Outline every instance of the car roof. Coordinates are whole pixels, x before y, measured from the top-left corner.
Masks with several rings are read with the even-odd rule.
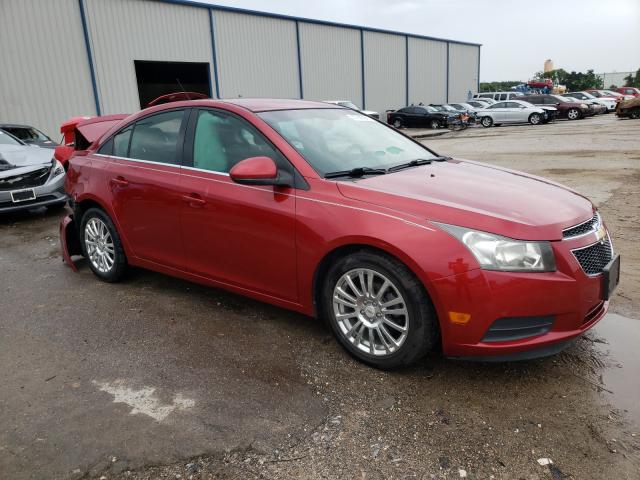
[[[225,99],[217,100],[217,102],[230,103],[245,108],[254,112],[260,112],[278,110],[309,109],[314,109],[323,108],[327,109],[336,108],[336,104],[329,104],[324,102],[293,99],[256,98],[238,98],[236,99]],[[216,103],[216,100],[211,101]]]
[[[36,128],[28,125],[16,124],[0,124],[0,128]]]

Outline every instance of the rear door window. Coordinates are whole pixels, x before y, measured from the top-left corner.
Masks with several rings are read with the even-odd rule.
[[[113,140],[112,155],[120,157],[128,157],[128,153],[130,140],[133,127],[130,126],[121,131],[114,136]]]
[[[135,123],[134,129],[131,138],[128,158],[171,164],[176,164],[180,163],[180,158],[178,146],[181,129],[184,116],[184,110],[173,110],[144,118]]]

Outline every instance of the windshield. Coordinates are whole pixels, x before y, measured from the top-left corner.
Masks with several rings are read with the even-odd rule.
[[[337,109],[303,109],[262,112],[258,115],[286,139],[310,164],[321,175],[332,172],[357,168],[386,168],[417,159],[426,159],[435,158],[434,154],[424,147],[401,134],[363,114]]]
[[[20,142],[10,135],[0,130],[0,144],[9,145],[22,145]]]
[[[17,138],[21,140],[26,142],[39,141],[51,141],[48,137],[34,128],[24,127],[11,127],[4,129]]]
[[[437,105],[432,105],[431,108],[435,111],[440,111],[438,112],[446,111],[446,110],[443,106]]]

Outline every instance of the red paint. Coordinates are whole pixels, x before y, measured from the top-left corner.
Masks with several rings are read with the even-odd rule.
[[[235,181],[269,179],[275,179],[277,175],[277,169],[273,160],[268,157],[253,157],[242,161],[235,165],[230,171],[230,177]]]
[[[562,241],[562,230],[591,218],[595,209],[587,199],[566,188],[537,177],[474,162],[454,160],[349,182],[325,180],[282,138],[253,112],[276,108],[332,108],[324,104],[295,100],[240,99],[231,101],[195,100],[154,107],[133,115],[112,127],[82,155],[71,158],[66,187],[74,202],[95,201],[111,216],[120,234],[129,263],[193,281],[220,287],[307,314],[314,314],[314,276],[322,260],[337,248],[361,244],[382,250],[406,264],[420,280],[433,301],[440,321],[445,356],[478,356],[517,352],[564,340],[579,335],[605,315],[607,304],[583,321],[601,298],[601,278],[586,276],[569,250],[595,242],[591,235]],[[213,107],[235,113],[251,123],[283,153],[309,185],[304,189],[279,186],[241,185],[225,174],[96,155],[95,151],[113,132],[145,115],[177,107]],[[558,271],[547,273],[511,273],[482,270],[471,253],[458,241],[431,221],[462,225],[518,239],[552,241]],[[499,317],[556,315],[553,331],[541,336],[519,341],[487,344],[480,341],[489,325]],[[271,168],[258,156],[237,165],[230,175],[251,176]],[[448,311],[471,313],[471,320],[464,326],[448,322]]]

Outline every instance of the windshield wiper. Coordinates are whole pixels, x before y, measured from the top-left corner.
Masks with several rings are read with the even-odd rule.
[[[427,165],[435,161],[436,162],[447,161],[450,157],[441,156],[437,156],[432,158],[426,159],[415,159],[410,161],[406,163],[396,165],[391,167],[386,170],[390,173],[407,168],[423,165]]]
[[[361,177],[365,175],[375,175],[386,174],[388,170],[378,168],[362,167],[357,167],[349,170],[330,172],[325,174],[323,178],[335,178],[344,176],[355,177]]]

